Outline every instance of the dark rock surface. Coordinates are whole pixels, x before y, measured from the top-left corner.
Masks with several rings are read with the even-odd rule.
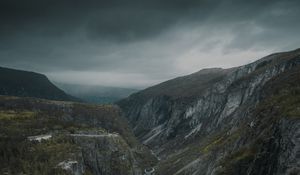
[[[68,101],[82,101],[78,99],[67,94],[62,90],[57,87],[51,82],[49,80],[45,75],[33,72],[19,70],[0,67],[0,95],[16,96],[25,97],[31,97],[47,99],[53,100]]]
[[[299,92],[300,72],[300,49],[289,52],[279,53],[270,55],[248,65],[225,70],[221,69],[204,70],[197,73],[171,80],[132,95],[128,98],[118,102],[125,117],[129,119],[135,134],[143,143],[147,145],[162,159],[158,166],[159,174],[271,174],[295,174],[299,173]],[[282,103],[276,98],[286,98],[286,102]],[[295,110],[292,117],[286,110]],[[285,109],[285,105],[293,106],[291,109]],[[264,106],[268,107],[261,111]]]

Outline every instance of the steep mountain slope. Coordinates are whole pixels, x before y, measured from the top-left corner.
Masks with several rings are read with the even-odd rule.
[[[18,70],[0,67],[0,95],[20,96],[23,97],[32,97],[48,99],[54,100],[77,101],[79,100],[67,94],[63,91],[58,88],[48,80],[48,78],[44,75],[32,72]]]
[[[157,167],[159,174],[252,174],[258,175],[299,173],[299,91],[300,49],[289,52],[273,54],[248,65],[226,70],[219,69],[205,70],[188,76],[175,79],[150,88],[132,95],[128,98],[117,103],[123,110],[123,115],[129,119],[136,135],[145,144],[151,147],[162,160]],[[199,76],[194,82],[190,83],[193,76]],[[185,90],[179,92],[175,86]],[[187,92],[190,88],[192,91]]]
[[[85,85],[71,84],[59,83],[55,82],[55,84],[66,92],[85,101],[85,102],[97,104],[111,104],[123,98],[127,97],[131,94],[138,91],[139,90],[127,88],[111,87],[92,85]]]
[[[116,103],[125,111],[125,115],[130,121],[134,127],[135,133],[140,137],[147,133],[150,130],[159,125],[164,123],[168,118],[169,114],[171,111],[172,106],[176,104],[176,110],[184,109],[187,105],[192,103],[196,101],[204,92],[204,90],[208,88],[216,82],[221,81],[226,75],[235,70],[235,68],[230,69],[226,70],[219,68],[212,69],[205,69],[190,75],[173,79],[162,83],[158,85],[151,87],[139,92],[132,95],[128,98],[122,100]]]
[[[119,116],[120,110],[114,106],[108,105],[90,105],[78,103],[45,100],[32,98],[24,98],[5,96],[0,96],[0,174],[30,174],[34,175],[49,174],[72,174],[76,175],[87,174],[100,175],[104,174],[111,175],[120,174],[129,175],[140,174],[146,168],[150,167],[155,163],[156,159],[147,148],[139,144],[133,135],[125,120]]]

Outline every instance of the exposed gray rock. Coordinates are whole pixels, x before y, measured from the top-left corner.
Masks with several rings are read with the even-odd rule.
[[[64,161],[59,163],[57,166],[64,170],[67,170],[65,171],[72,173],[70,174],[78,175],[82,175],[84,172],[83,162],[79,162],[75,160],[66,160]]]
[[[179,80],[175,79],[150,88],[133,95],[117,104],[124,110],[124,115],[130,121],[135,133],[142,142],[152,148],[155,153],[165,161],[170,160],[178,154],[173,152],[182,150],[186,148],[186,144],[196,143],[202,145],[207,142],[206,138],[210,137],[215,133],[226,131],[228,137],[232,137],[236,130],[244,124],[247,130],[254,135],[260,134],[250,131],[257,129],[256,120],[251,112],[263,99],[262,92],[265,84],[275,77],[296,68],[300,65],[300,50],[295,50],[290,52],[274,54],[250,64],[228,70],[222,72],[222,76],[209,82],[209,86],[205,80],[199,79],[198,85],[202,87],[201,83],[206,83],[199,93],[181,96],[180,94],[174,95],[174,92],[168,92],[168,88],[172,91],[174,85],[183,83],[188,76]],[[300,134],[292,135],[288,132],[298,133],[296,127],[300,122],[290,123],[285,123],[281,121],[268,130],[275,139],[271,139],[266,142],[265,149],[259,151],[262,156],[266,152],[272,152],[261,160],[256,157],[254,163],[246,172],[241,172],[244,170],[235,170],[241,174],[282,174],[290,172],[295,172],[299,164],[298,143]],[[193,161],[183,163],[182,167],[175,165],[177,171],[168,174],[218,174],[224,167],[220,167],[220,161],[237,150],[241,149],[246,143],[250,144],[249,140],[236,138],[228,146],[227,150],[218,150],[208,155],[197,156]],[[276,158],[278,162],[273,162],[260,168],[258,164],[265,163]],[[288,152],[281,149],[286,144],[295,145],[290,147]],[[163,87],[162,93],[157,93],[159,87]],[[196,76],[209,76],[205,74],[200,74]],[[290,167],[284,170],[280,167]],[[292,131],[286,128],[294,128]],[[283,158],[284,155],[290,159]],[[192,89],[196,87],[188,87]]]
[[[106,133],[101,134],[72,134],[71,136],[74,140],[76,144],[78,144],[81,148],[84,164],[91,173],[95,175],[100,175],[104,174],[106,175],[125,174],[129,174],[133,175],[137,174],[142,171],[138,166],[135,161],[135,157],[134,157],[130,147],[126,142],[120,135],[116,134]]]

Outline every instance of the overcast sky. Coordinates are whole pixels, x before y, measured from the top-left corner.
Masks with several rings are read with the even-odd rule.
[[[203,68],[214,67],[221,67],[226,68],[246,64],[274,52],[292,50],[300,47],[300,0],[294,0],[140,0],[4,0],[0,0],[0,66],[3,66],[34,71],[46,74],[51,80],[60,82],[125,87],[145,87],[165,80],[197,71]]]

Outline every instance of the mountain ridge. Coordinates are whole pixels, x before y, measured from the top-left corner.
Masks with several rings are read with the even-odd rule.
[[[8,68],[0,67],[0,94],[5,95],[25,97],[30,97],[43,98],[52,100],[73,101],[80,101],[80,100],[67,94],[62,90],[57,87],[44,75],[39,73]]]
[[[272,54],[249,64],[234,68],[226,73],[221,75],[219,79],[213,79],[207,83],[207,79],[198,79],[197,84],[201,92],[196,92],[200,95],[195,97],[173,98],[168,91],[173,91],[172,81],[179,83],[187,89],[189,89],[190,84],[184,82],[192,80],[189,76],[195,76],[192,74],[186,77],[183,82],[181,78],[167,81],[170,86],[163,89],[166,93],[148,93],[149,89],[141,91],[117,103],[123,111],[123,115],[129,120],[133,128],[135,134],[141,142],[149,146],[162,161],[158,165],[159,174],[169,175],[170,174],[222,174],[230,170],[218,167],[223,164],[215,159],[219,157],[220,161],[229,158],[235,151],[230,148],[234,147],[243,154],[249,154],[247,166],[251,167],[255,167],[260,170],[250,169],[245,169],[238,163],[231,162],[230,166],[234,171],[228,174],[245,174],[245,170],[249,174],[261,175],[278,173],[288,166],[295,168],[296,165],[289,160],[285,159],[286,163],[281,163],[273,162],[258,168],[255,159],[263,147],[260,143],[253,152],[246,147],[252,147],[252,141],[256,141],[255,137],[250,137],[254,140],[244,140],[241,136],[249,136],[252,132],[258,139],[260,132],[280,132],[273,136],[276,142],[270,140],[266,137],[260,138],[270,141],[271,146],[278,144],[277,140],[288,131],[284,128],[290,127],[294,129],[289,138],[297,137],[297,125],[299,121],[298,117],[291,119],[284,117],[278,120],[273,119],[272,114],[275,119],[275,114],[270,112],[270,118],[258,120],[252,111],[264,100],[263,94],[266,84],[273,81],[275,77],[282,75],[286,72],[288,74],[296,70],[295,76],[300,78],[300,73],[296,71],[300,69],[300,48],[292,51]],[[265,125],[254,133],[249,128],[239,135],[240,129],[249,127],[255,125]],[[290,155],[293,160],[297,158],[280,148],[275,148],[281,151],[276,159],[286,154]],[[298,142],[285,137],[285,143],[298,145]],[[273,171],[266,171],[271,166],[275,166],[278,168]],[[218,146],[224,142],[228,143],[227,147]],[[297,152],[298,146],[288,148]],[[270,160],[269,154],[263,161]],[[162,85],[161,84],[150,88],[155,89]],[[294,88],[298,88],[299,84],[293,84]],[[263,128],[267,126],[269,121],[268,131]],[[300,108],[300,106],[297,102],[295,108]],[[276,130],[277,125],[283,128]],[[284,120],[288,120],[288,124],[284,124]],[[288,93],[294,90],[287,89]],[[293,79],[291,75],[286,77]],[[273,93],[270,98],[277,94]],[[245,142],[245,145],[238,143]],[[282,115],[287,115],[281,111]],[[269,88],[275,88],[270,85]],[[296,117],[299,114],[295,112]],[[246,161],[243,156],[242,160]],[[292,119],[294,123],[290,123]],[[212,152],[211,147],[214,148]],[[231,145],[233,143],[237,145]]]

